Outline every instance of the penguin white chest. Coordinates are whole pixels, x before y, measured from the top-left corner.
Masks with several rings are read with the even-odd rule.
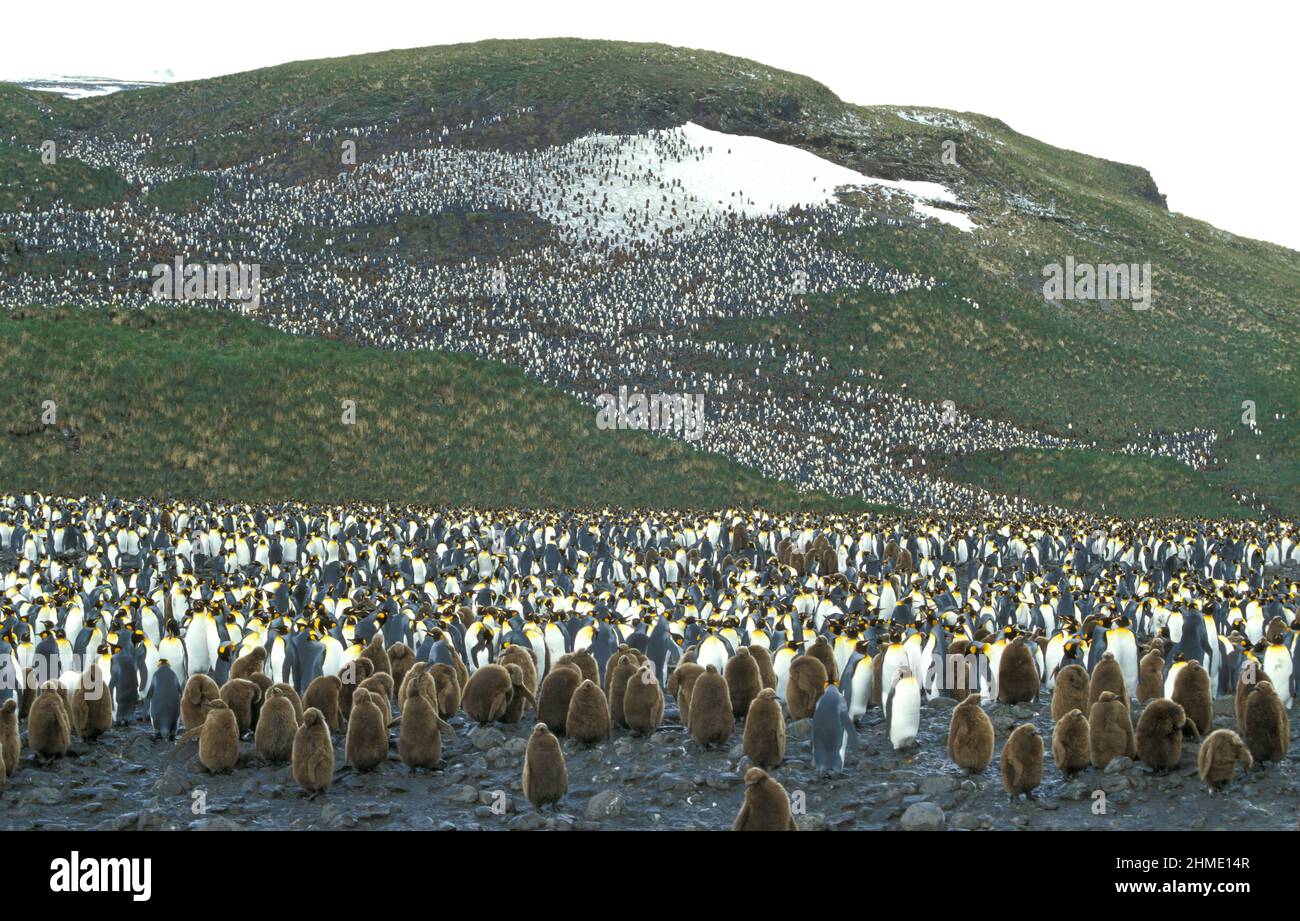
[[[898,681],[894,689],[890,716],[889,737],[894,750],[899,750],[915,744],[919,726],[920,700],[919,687],[913,677]]]

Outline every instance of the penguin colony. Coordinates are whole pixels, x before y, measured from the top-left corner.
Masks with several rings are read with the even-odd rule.
[[[210,179],[217,191],[188,213],[158,211],[145,194],[131,194],[107,216],[59,204],[0,216],[19,253],[96,253],[102,272],[77,267],[9,277],[0,292],[0,308],[45,305],[140,307],[153,303],[151,266],[212,253],[262,268],[258,320],[295,336],[326,333],[380,349],[458,351],[511,365],[593,407],[599,395],[619,390],[703,394],[707,421],[701,445],[779,480],[902,507],[961,511],[984,507],[1002,514],[1044,511],[1023,498],[995,495],[930,474],[924,455],[960,455],[988,449],[1099,447],[1091,429],[1055,436],[962,411],[945,423],[943,407],[888,388],[877,374],[832,367],[831,359],[785,341],[739,344],[708,330],[738,319],[787,315],[803,310],[803,296],[853,290],[877,301],[940,285],[933,278],[862,260],[823,241],[882,223],[876,213],[841,203],[811,206],[771,217],[751,214],[742,196],[713,202],[672,175],[680,165],[732,158],[719,141],[699,144],[680,128],[627,137],[588,137],[540,150],[509,152],[483,148],[501,113],[440,131],[381,124],[324,132],[276,119],[272,127],[322,151],[356,139],[359,162],[341,182],[335,176],[288,185],[276,164],[212,171],[150,165],[165,138],[61,138],[60,155],[116,171],[140,189],[194,174]],[[545,228],[511,242],[509,255],[431,262],[425,240],[369,233],[398,221],[485,211],[502,217],[503,237],[535,222]],[[1199,469],[1214,461],[1214,431],[1135,433],[1117,452],[1170,458]],[[213,300],[204,306],[239,311],[241,304]],[[628,189],[644,186],[647,194],[628,202]]]
[[[862,741],[906,756],[922,745],[921,722],[929,700],[951,698],[946,755],[954,770],[1001,786],[1010,798],[1033,797],[1042,786],[1130,758],[1161,774],[1193,763],[1207,790],[1220,790],[1289,757],[1300,587],[1276,572],[1298,549],[1289,524],[1143,525],[1092,518],[994,521],[823,515],[460,511],[371,506],[229,505],[29,496],[0,496],[0,671],[21,680],[0,690],[0,755],[9,776],[28,758],[47,765],[117,733],[147,731],[161,744],[195,742],[201,768],[219,774],[284,763],[305,797],[326,794],[341,770],[363,774],[399,761],[413,772],[438,771],[478,728],[500,723],[530,726],[518,789],[543,812],[565,809],[569,782],[564,745],[601,746],[638,737],[655,746],[671,736],[696,751],[739,746],[748,762],[734,828],[787,829],[797,822],[779,775],[788,758],[806,756],[822,775],[852,774]],[[1050,733],[1029,723],[996,729],[988,711],[1028,705],[1051,711]],[[809,721],[808,745],[792,752],[787,726]]]

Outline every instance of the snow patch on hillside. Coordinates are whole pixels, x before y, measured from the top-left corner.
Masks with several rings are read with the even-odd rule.
[[[940,112],[924,112],[913,110],[900,110],[897,114],[902,119],[926,126],[965,131],[971,131],[972,127],[966,120]]]
[[[805,150],[757,137],[726,134],[689,123],[679,128],[634,135],[588,135],[558,149],[555,161],[584,164],[579,169],[547,170],[535,208],[544,218],[592,237],[627,241],[627,227],[635,227],[634,238],[650,240],[666,233],[688,235],[731,218],[759,218],[782,214],[795,207],[816,207],[835,203],[837,189],[881,187],[907,194],[917,215],[939,219],[967,231],[976,226],[965,216],[925,203],[960,204],[950,189],[940,183],[880,179],[837,165]]]
[[[978,227],[967,215],[959,212],[932,206],[922,203],[914,203],[913,210],[926,217],[933,218],[958,229],[964,232],[972,232]]]
[[[154,81],[135,81],[82,76],[68,76],[56,75],[52,76],[8,81],[35,91],[55,93],[70,99],[79,99],[110,94],[126,90],[164,85]]]

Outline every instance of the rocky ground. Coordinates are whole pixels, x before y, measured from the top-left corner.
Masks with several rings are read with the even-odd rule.
[[[259,763],[248,741],[238,769],[229,775],[208,775],[197,761],[197,744],[155,742],[144,724],[114,731],[93,744],[75,740],[67,758],[42,768],[26,750],[18,771],[0,793],[0,827],[7,829],[540,829],[728,829],[743,800],[743,775],[750,763],[742,754],[740,722],[729,746],[705,752],[686,735],[670,701],[664,726],[650,738],[636,738],[619,729],[606,743],[588,748],[565,740],[570,788],[558,809],[538,812],[521,795],[520,774],[530,722],[479,728],[454,719],[461,740],[447,747],[443,770],[412,774],[393,751],[387,764],[364,775],[343,767],[342,736],[336,738],[336,780],[329,792],[309,801],[293,780],[288,767]],[[1125,759],[1066,780],[1050,762],[1050,704],[1046,694],[1034,705],[987,705],[1002,744],[1013,727],[1031,719],[1049,743],[1043,783],[1036,798],[1012,803],[1001,788],[997,759],[984,773],[970,777],[951,765],[944,746],[952,700],[934,699],[924,706],[919,747],[904,753],[890,749],[878,710],[868,715],[844,775],[820,775],[811,768],[810,720],[788,723],[787,763],[773,773],[805,810],[796,818],[801,829],[1108,829],[1295,829],[1300,770],[1294,760],[1257,769],[1219,794],[1209,794],[1196,777],[1196,742],[1185,745],[1180,768],[1161,777]],[[1235,728],[1230,698],[1216,705],[1215,727]],[[1097,789],[1105,792],[1105,814],[1094,814]]]

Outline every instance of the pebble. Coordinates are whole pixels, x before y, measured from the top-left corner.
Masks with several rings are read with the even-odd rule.
[[[597,820],[622,816],[626,805],[623,796],[615,790],[602,790],[593,795],[586,805],[584,812],[585,817],[590,820]]]
[[[918,802],[908,806],[901,819],[901,825],[904,830],[914,831],[942,830],[945,826],[945,816],[943,811],[938,805],[927,802]]]
[[[479,796],[478,791],[475,787],[468,785],[459,785],[452,788],[449,794],[449,799],[454,802],[467,804],[478,802]]]
[[[504,745],[506,741],[506,735],[499,729],[490,726],[477,728],[470,733],[469,740],[474,747],[480,751],[487,751]]]

